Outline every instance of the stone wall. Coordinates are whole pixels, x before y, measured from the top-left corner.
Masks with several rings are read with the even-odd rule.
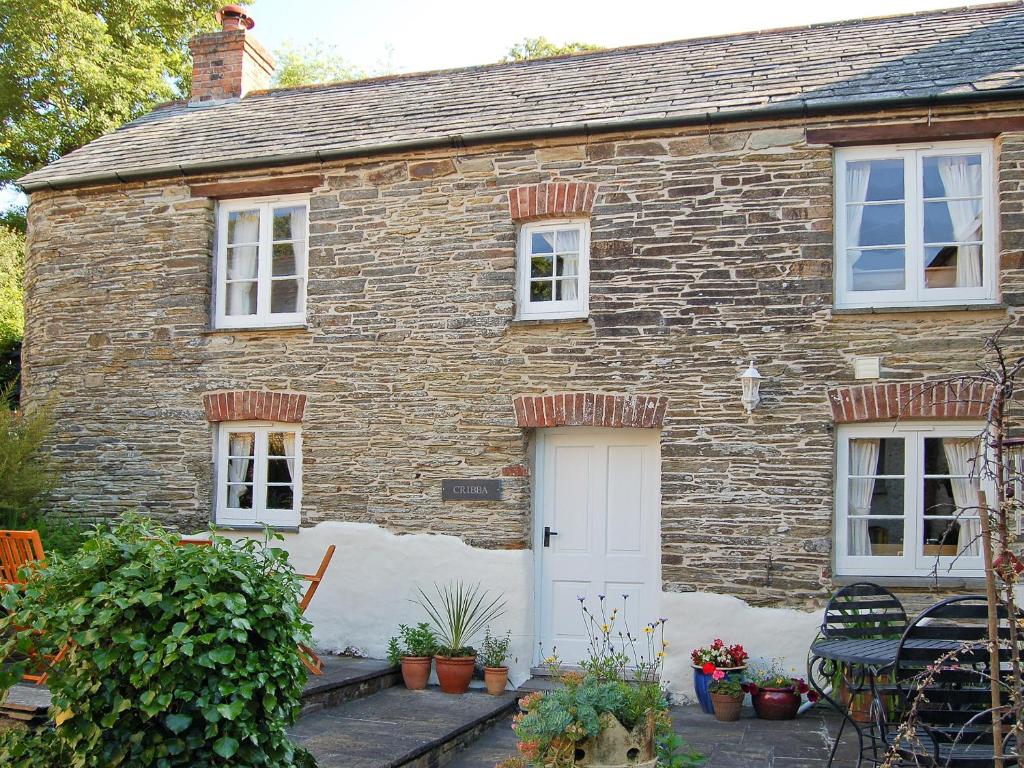
[[[1002,307],[976,311],[838,313],[832,307],[832,150],[805,142],[807,124],[749,125],[698,130],[371,159],[323,166],[324,182],[311,196],[308,330],[211,332],[209,318],[214,202],[193,197],[182,179],[32,195],[24,381],[32,403],[55,394],[58,428],[54,443],[67,468],[58,503],[66,511],[93,516],[137,507],[183,528],[203,527],[211,513],[212,428],[203,414],[203,394],[223,390],[274,390],[305,394],[303,524],[333,520],[379,524],[392,531],[453,533],[475,547],[530,547],[529,431],[518,426],[512,397],[562,391],[665,396],[662,491],[664,588],[668,591],[704,590],[732,594],[756,604],[809,607],[822,597],[830,570],[834,432],[827,387],[854,382],[852,360],[856,355],[881,355],[883,381],[918,381],[971,369],[986,337],[1010,322],[1013,345],[1024,278],[1024,134],[1004,134],[998,144],[1002,239]],[[514,322],[514,238],[508,189],[557,180],[594,183],[590,317],[586,322]],[[504,502],[476,504],[440,502],[440,478],[506,476]],[[739,373],[752,358],[763,376],[761,405],[749,418],[740,406]],[[847,118],[902,119],[920,114],[894,114]]]

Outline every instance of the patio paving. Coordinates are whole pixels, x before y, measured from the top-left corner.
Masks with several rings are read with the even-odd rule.
[[[676,731],[707,758],[704,768],[825,768],[834,735],[838,727],[838,718],[820,708],[809,711],[796,720],[780,722],[757,720],[751,707],[745,707],[740,721],[736,723],[721,723],[695,706],[680,706],[672,709]],[[495,763],[516,754],[514,734],[511,729],[511,719],[495,724],[476,744],[460,754],[449,764],[449,768],[494,768]],[[854,768],[856,736],[851,732],[845,738],[832,768]]]

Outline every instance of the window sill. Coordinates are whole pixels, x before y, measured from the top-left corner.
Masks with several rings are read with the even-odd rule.
[[[515,318],[510,321],[510,325],[517,326],[546,325],[561,324],[585,324],[589,322],[589,316],[578,316],[576,317],[546,318]]]
[[[295,332],[308,331],[312,328],[307,324],[289,324],[287,325],[278,325],[239,327],[208,328],[200,332],[200,335],[214,335],[248,333],[279,332],[284,331]]]
[[[882,307],[836,307],[832,308],[832,314],[837,316],[856,315],[879,315],[899,313],[942,312],[959,311],[1004,312],[1009,308],[1007,304],[999,302],[989,303],[972,303],[941,305],[917,305]]]
[[[938,584],[939,588],[946,590],[971,589],[985,588],[985,580],[983,576],[971,576],[953,575],[939,576],[937,579],[931,576],[876,576],[854,575],[835,575],[831,581],[838,587],[860,582],[868,582],[891,588],[930,588]]]
[[[213,528],[215,533],[222,531],[235,532],[258,532],[268,528],[273,531],[288,533],[298,533],[300,529],[300,525],[269,525],[265,526],[261,524],[214,524]]]

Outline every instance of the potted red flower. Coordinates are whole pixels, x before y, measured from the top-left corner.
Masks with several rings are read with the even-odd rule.
[[[787,720],[795,718],[805,695],[810,702],[818,701],[818,694],[810,689],[806,682],[801,678],[795,677],[783,672],[777,662],[769,666],[755,669],[747,674],[742,687],[745,692],[750,694],[755,711],[760,719],[771,720]]]
[[[712,714],[714,710],[708,687],[716,670],[723,672],[726,677],[738,677],[746,668],[746,663],[749,656],[741,644],[727,645],[720,639],[715,639],[711,645],[694,649],[691,653],[691,660],[694,671],[694,688],[696,696],[704,712]]]

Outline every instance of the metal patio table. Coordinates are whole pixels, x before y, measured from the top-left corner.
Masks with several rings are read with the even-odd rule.
[[[858,736],[857,768],[862,765],[865,749],[865,729],[852,716],[850,712],[855,695],[869,691],[875,694],[877,677],[893,665],[900,642],[899,638],[884,639],[820,639],[811,645],[808,676],[810,685],[818,692],[819,696],[843,717],[826,766],[831,767],[847,722],[853,726]],[[825,692],[818,680],[833,680],[837,664],[843,665],[845,682],[850,692],[850,703],[845,706]],[[939,651],[954,650],[958,645],[947,640],[921,640],[908,643],[912,647]],[[877,740],[871,735],[871,746],[874,763],[878,763]]]

